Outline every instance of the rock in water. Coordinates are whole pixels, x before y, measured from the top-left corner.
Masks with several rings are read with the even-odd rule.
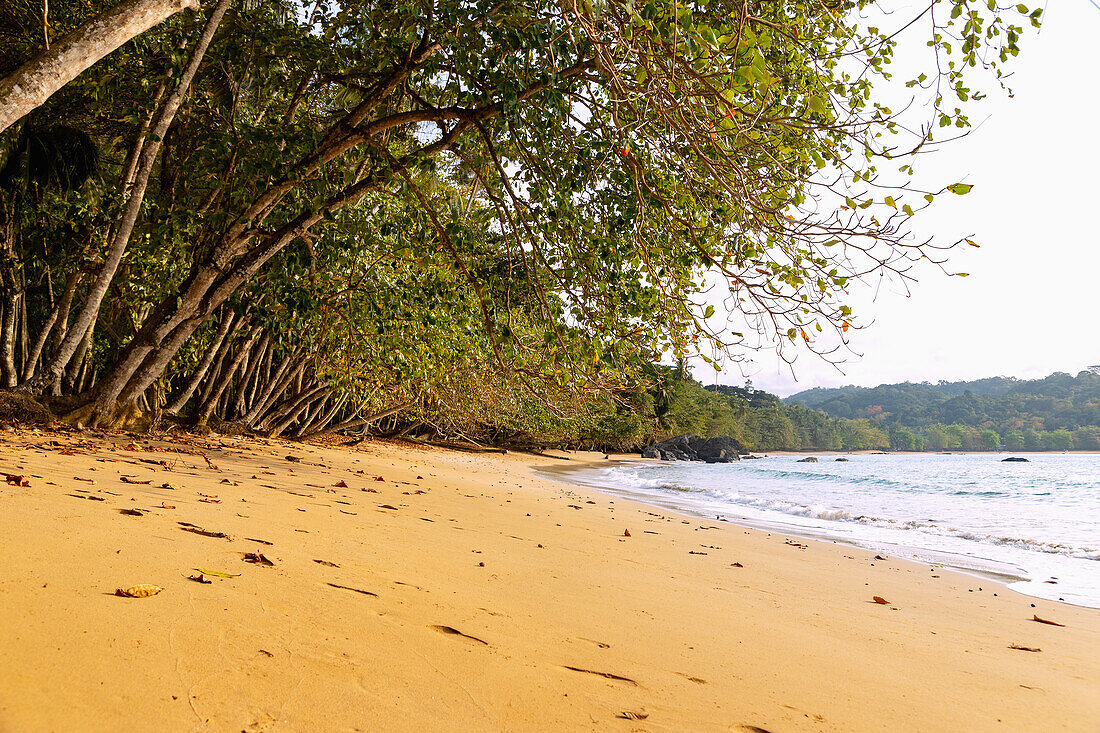
[[[818,459],[813,456],[801,459],[796,462],[805,463],[817,463]]]
[[[1030,462],[1029,459],[1021,457],[1009,457],[1002,460],[1002,462]]]
[[[707,439],[691,434],[683,434],[647,447],[642,452],[642,457],[669,460],[704,461],[708,463],[721,463],[737,461],[747,450],[735,439],[729,436],[718,436]]]

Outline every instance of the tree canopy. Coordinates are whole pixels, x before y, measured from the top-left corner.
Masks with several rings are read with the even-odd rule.
[[[899,273],[944,245],[910,240],[908,218],[941,194],[964,194],[964,183],[918,192],[882,172],[912,173],[913,154],[937,142],[940,129],[966,129],[968,107],[983,96],[971,85],[999,83],[1027,22],[1038,23],[1039,11],[958,0],[934,0],[892,29],[878,28],[872,2],[698,2],[274,1],[215,0],[195,15],[176,15],[108,56],[2,135],[1,166],[29,139],[63,127],[81,132],[97,146],[97,173],[77,189],[22,196],[14,178],[0,187],[3,386],[50,398],[72,421],[102,425],[179,413],[200,426],[214,419],[294,435],[376,421],[403,409],[438,427],[455,403],[488,417],[544,411],[561,425],[619,409],[654,385],[653,362],[722,350],[736,357],[756,332],[782,336],[784,356],[794,347],[827,354],[826,331],[845,336],[853,316],[845,300],[848,281],[885,270]],[[914,104],[898,112],[877,100],[898,44],[918,24],[927,29],[928,69],[909,82]],[[113,3],[60,1],[49,12],[73,27]],[[19,35],[0,38],[13,66],[41,51],[37,39]],[[717,282],[740,328],[733,330],[706,302]],[[14,3],[2,12],[32,28],[38,8]]]

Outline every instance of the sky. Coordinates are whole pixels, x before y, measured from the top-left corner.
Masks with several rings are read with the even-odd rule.
[[[930,210],[915,217],[914,230],[949,242],[971,235],[981,248],[963,247],[952,252],[947,268],[971,274],[952,278],[929,266],[919,271],[908,296],[900,283],[876,279],[851,288],[852,304],[862,328],[848,332],[851,350],[840,370],[805,351],[790,369],[771,351],[755,352],[747,364],[726,364],[720,374],[702,363],[693,372],[703,382],[742,385],[748,376],[754,387],[785,396],[808,388],[915,381],[964,380],[995,376],[1037,378],[1059,371],[1075,374],[1090,365],[1100,364],[1100,228],[1096,221],[1100,150],[1095,139],[1100,122],[1100,83],[1097,79],[1096,35],[1100,27],[1100,9],[1089,0],[1055,0],[1046,5],[1042,30],[1021,40],[1021,52],[1012,65],[1013,99],[989,87],[990,98],[973,109],[971,135],[919,159],[920,180],[944,185],[958,181],[975,186],[967,196],[941,196]]]

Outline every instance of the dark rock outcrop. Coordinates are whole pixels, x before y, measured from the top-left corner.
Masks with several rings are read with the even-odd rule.
[[[805,463],[817,463],[818,459],[813,456],[801,459],[796,462]]]
[[[642,457],[669,460],[703,461],[709,463],[721,463],[737,461],[741,454],[747,453],[745,447],[730,436],[718,436],[707,439],[691,434],[684,434],[646,447],[642,452]]]
[[[1022,457],[1009,457],[1002,460],[1002,462],[1031,462],[1027,459]]]
[[[841,457],[842,458],[837,458],[836,457],[835,462],[849,462],[849,460],[850,459]]]

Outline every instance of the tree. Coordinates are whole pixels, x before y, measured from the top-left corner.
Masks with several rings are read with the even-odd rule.
[[[47,37],[46,50],[4,77],[0,79],[0,133],[41,105],[50,97],[78,75],[123,44],[184,9],[198,10],[200,0],[124,0],[112,8],[101,13],[56,41],[51,46]]]
[[[244,380],[246,405],[261,375],[273,390],[256,404],[278,424],[328,414],[356,385],[335,381],[325,362],[333,342],[302,331],[291,314],[314,318],[324,310],[289,308],[269,318],[258,297],[261,273],[280,278],[271,265],[303,259],[302,302],[327,294],[317,283],[339,271],[351,242],[369,242],[358,264],[408,273],[420,265],[449,276],[443,292],[474,314],[483,337],[454,340],[532,393],[576,378],[607,395],[645,380],[645,365],[663,356],[742,347],[744,337],[706,324],[707,310],[698,304],[709,276],[721,279],[740,312],[761,331],[821,353],[817,332],[847,330],[852,311],[843,302],[849,280],[879,270],[899,271],[935,250],[907,241],[904,229],[918,192],[877,197],[878,166],[902,155],[882,137],[905,129],[892,111],[872,101],[873,79],[883,80],[896,40],[890,33],[861,25],[855,13],[865,2],[826,6],[808,0],[753,9],[734,2],[629,4],[440,2],[391,6],[352,0],[335,6],[274,2],[239,7],[226,15],[229,30],[210,37],[218,7],[180,38],[176,28],[148,34],[97,76],[71,86],[79,113],[112,139],[136,141],[111,160],[114,220],[94,252],[97,275],[74,297],[76,319],[45,368],[22,385],[35,393],[80,362],[91,363],[73,402],[86,404],[72,418],[107,425],[139,404],[156,405],[166,380],[179,397],[194,380],[201,408],[238,414],[232,386]],[[999,67],[1015,51],[1020,30],[995,9],[967,8],[945,19],[932,2],[921,14],[933,22],[932,48],[945,76],[915,85],[949,82],[957,97],[970,99],[961,70]],[[368,309],[356,300],[373,285],[364,280],[344,287],[350,328],[365,328]],[[966,127],[966,113],[943,109],[940,89],[928,88],[934,124]],[[361,372],[407,379],[382,351]],[[247,323],[216,338],[230,312]],[[931,144],[931,124],[910,141],[918,148]],[[954,185],[919,197],[965,193],[967,186]],[[118,104],[134,106],[121,125]],[[272,405],[286,393],[285,415]]]

